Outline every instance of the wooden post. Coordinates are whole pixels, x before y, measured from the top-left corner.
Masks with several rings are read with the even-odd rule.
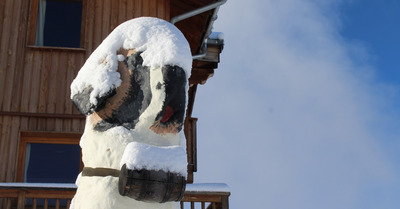
[[[21,190],[21,191],[18,192],[17,209],[25,209],[25,198],[26,192]]]
[[[229,203],[228,196],[222,196],[221,199],[222,209],[229,209]]]
[[[7,198],[7,200],[6,209],[11,209],[11,198]]]

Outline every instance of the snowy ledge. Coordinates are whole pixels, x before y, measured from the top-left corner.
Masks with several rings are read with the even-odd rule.
[[[13,182],[11,183],[0,183],[0,189],[22,189],[20,188],[27,189],[39,189],[50,190],[54,189],[69,190],[74,190],[78,187],[74,184],[60,183],[17,183]],[[229,195],[230,194],[230,190],[227,184],[221,183],[196,183],[194,184],[187,184],[185,194],[208,193]]]
[[[197,183],[193,184],[187,184],[186,187],[185,194],[189,194],[204,193],[204,192],[209,193],[221,195],[228,195],[230,194],[230,190],[227,184],[221,183]]]
[[[0,189],[37,189],[50,190],[54,189],[63,190],[74,190],[78,187],[74,184],[64,183],[23,183],[12,182],[8,183],[0,183]]]

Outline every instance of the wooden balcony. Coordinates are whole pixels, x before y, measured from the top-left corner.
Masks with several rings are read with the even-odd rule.
[[[38,184],[34,183],[0,183],[0,209],[68,209],[76,190],[76,186],[73,184],[46,184],[42,183]],[[187,185],[184,197],[181,202],[181,209],[228,209],[229,207],[228,200],[230,193],[229,189],[226,184],[187,184]]]

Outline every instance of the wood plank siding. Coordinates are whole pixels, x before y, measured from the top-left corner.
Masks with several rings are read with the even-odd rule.
[[[49,47],[38,47],[32,46],[32,34],[35,30],[34,18],[31,14],[36,13],[38,0],[1,0],[0,5],[0,127],[0,182],[16,182],[17,170],[18,145],[21,131],[73,133],[82,133],[84,128],[84,119],[74,107],[70,99],[70,84],[85,61],[93,51],[110,32],[122,22],[140,16],[152,16],[170,20],[170,0],[83,0],[81,47],[77,49]]]
[[[0,0],[0,182],[16,182],[18,174],[18,158],[21,139],[24,133],[59,134],[57,133],[80,134],[84,131],[85,118],[74,107],[70,99],[70,84],[86,60],[108,34],[121,23],[136,17],[147,16],[157,17],[168,21],[174,17],[194,10],[215,2],[217,0],[82,0],[82,15],[79,48],[50,47],[35,46],[39,0]],[[222,45],[209,44],[207,56],[193,62],[192,74],[189,80],[189,102],[185,122],[185,132],[187,139],[189,167],[188,165],[188,182],[193,182],[193,172],[197,171],[196,162],[196,118],[192,118],[192,112],[195,95],[198,84],[204,84],[208,78],[212,76],[219,61],[219,54],[222,49]],[[189,43],[193,55],[203,53],[204,41],[210,31],[216,10],[212,9],[196,16],[177,22],[176,26],[182,31]]]

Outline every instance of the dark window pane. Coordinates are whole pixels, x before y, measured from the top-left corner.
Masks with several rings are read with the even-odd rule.
[[[80,149],[79,145],[51,144],[30,143],[27,147],[27,155],[26,161],[27,165],[26,176],[26,182],[39,183],[74,183],[79,172],[80,160]]]
[[[47,0],[46,3],[45,17],[44,32],[43,42],[44,46],[51,46],[68,47],[79,48],[80,46],[81,21],[82,15],[82,1],[67,1],[51,0]]]

